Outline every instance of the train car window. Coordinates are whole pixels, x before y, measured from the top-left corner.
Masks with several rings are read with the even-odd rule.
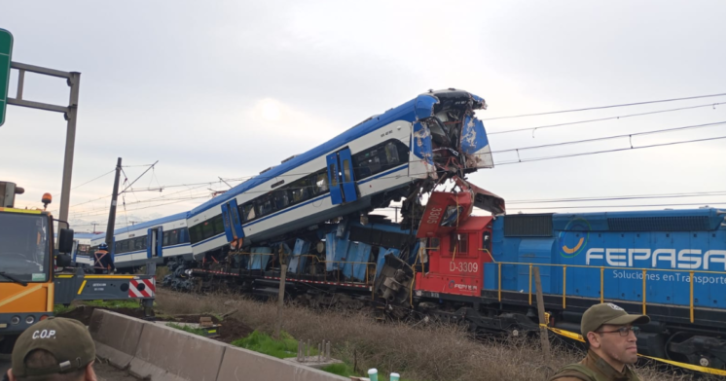
[[[202,236],[201,231],[202,227],[201,224],[189,228],[190,238],[191,243],[196,243],[202,240]]]
[[[255,212],[254,203],[255,202],[251,201],[239,206],[239,209],[242,215],[243,222],[246,222],[251,220],[255,218]]]
[[[179,233],[180,238],[179,239],[179,243],[189,243],[190,241],[188,228],[185,227],[180,229],[180,235]]]
[[[118,250],[117,253],[125,253],[131,251],[130,248],[130,240],[126,239],[128,240],[123,240],[117,243]]]
[[[213,230],[214,230],[214,234],[212,235],[216,235],[225,232],[223,218],[221,214],[212,219],[214,225]]]
[[[328,179],[327,175],[324,171],[322,172],[321,172],[316,175],[317,179],[315,184],[316,188],[316,194],[321,194],[328,191]]]
[[[275,192],[275,204],[276,210],[281,210],[285,208],[289,205],[290,201],[290,198],[288,194],[288,190],[286,189],[282,189]]]
[[[350,161],[346,159],[346,160],[343,161],[343,168],[344,182],[348,183],[351,182],[351,174]]]
[[[266,194],[260,198],[256,201],[258,218],[259,217],[267,215],[274,211],[274,198],[272,194]]]
[[[143,237],[138,237],[134,238],[134,250],[139,251],[137,250],[142,250],[146,249],[146,236],[141,236]]]
[[[172,232],[164,232],[163,234],[162,243],[162,247],[164,247],[169,246],[169,242],[170,234]]]
[[[213,223],[210,219],[209,221],[205,221],[202,225],[202,238],[205,239],[212,237],[214,234],[214,227]]]
[[[169,245],[175,245],[180,243],[180,234],[182,229],[175,229],[170,232],[168,242],[169,240]]]
[[[409,149],[405,144],[398,140],[392,139],[360,152],[353,155],[353,160],[354,172],[356,180],[360,180],[392,168],[404,162],[401,158],[408,158]]]
[[[389,164],[398,164],[400,161],[398,153],[396,146],[393,142],[386,143],[385,150],[388,165]]]

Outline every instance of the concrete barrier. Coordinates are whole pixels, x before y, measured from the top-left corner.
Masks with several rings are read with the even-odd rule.
[[[143,329],[134,358],[131,361],[129,370],[134,375],[140,377],[149,377],[154,381],[179,381],[183,380],[198,381],[216,381],[219,367],[226,348],[224,344],[214,340],[185,332],[181,330],[156,324],[146,324]]]
[[[101,358],[106,359],[113,365],[122,369],[127,367],[135,355],[136,351],[141,335],[143,327],[149,323],[123,315],[105,310],[95,309],[92,314],[89,329],[96,344],[97,356]]]
[[[96,343],[97,356],[120,368],[127,368],[132,375],[153,381],[260,381],[264,380],[283,381],[348,381],[349,379],[308,367],[288,362],[269,356],[161,325],[145,322],[141,320],[105,310],[96,309],[93,313],[89,329]]]
[[[297,381],[349,381],[349,379],[309,367],[296,364],[256,352],[234,346],[228,345],[219,370],[217,381],[260,381],[264,380]]]

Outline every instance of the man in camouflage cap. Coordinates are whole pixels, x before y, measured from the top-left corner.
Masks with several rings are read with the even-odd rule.
[[[92,366],[95,359],[95,346],[88,330],[80,321],[63,318],[55,318],[51,317],[32,326],[23,332],[17,339],[12,354],[12,367],[7,374],[9,381],[96,381],[96,376]]]
[[[560,381],[640,381],[639,377],[629,366],[637,362],[637,336],[638,328],[633,325],[649,324],[650,318],[645,315],[636,315],[628,314],[623,308],[611,303],[604,303],[591,306],[584,314],[581,321],[581,332],[583,337],[588,345],[588,353],[585,359],[578,363],[566,366],[550,379]]]

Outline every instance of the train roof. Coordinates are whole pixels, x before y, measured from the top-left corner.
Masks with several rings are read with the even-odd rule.
[[[369,133],[387,124],[407,116],[411,119],[419,119],[431,116],[434,112],[435,104],[454,102],[456,97],[466,95],[479,104],[477,108],[481,108],[485,104],[483,98],[462,90],[450,89],[439,91],[432,91],[421,95],[395,108],[391,109],[380,115],[373,116],[354,126],[328,141],[273,168],[238,185],[221,195],[209,200],[190,211],[188,217],[191,218],[212,207],[223,203],[275,177],[283,174],[316,158],[328,153],[346,143]]]
[[[671,210],[636,211],[611,212],[571,213],[553,213],[553,227],[558,230],[566,230],[571,221],[576,220],[584,221],[591,231],[692,231],[717,230],[726,217],[726,209],[706,208],[699,209]]]
[[[114,235],[128,232],[137,230],[146,229],[166,223],[175,221],[180,220],[186,220],[188,212],[182,212],[169,216],[129,226],[123,228],[119,228],[114,231]],[[104,237],[106,233],[93,235],[92,239],[96,239]]]

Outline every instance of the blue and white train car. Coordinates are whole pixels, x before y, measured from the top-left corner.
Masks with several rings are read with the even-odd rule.
[[[187,211],[170,216],[118,229],[114,233],[114,242],[112,250],[115,266],[119,268],[127,268],[141,266],[149,262],[152,258],[156,258],[155,262],[162,263],[174,258],[192,259],[192,255],[187,224]],[[92,241],[94,251],[105,239],[105,234],[95,236]]]
[[[290,158],[194,209],[189,213],[188,222],[194,257],[198,259],[204,253],[221,248],[233,240],[243,238],[245,245],[257,243],[300,229],[310,228],[327,220],[355,213],[363,213],[379,207],[387,206],[390,200],[409,196],[408,187],[413,183],[427,178],[436,179],[437,173],[462,174],[493,166],[490,149],[483,123],[474,116],[474,110],[487,108],[482,98],[461,90],[450,89],[423,94],[404,104],[379,115],[371,117],[334,138],[304,153]]]

